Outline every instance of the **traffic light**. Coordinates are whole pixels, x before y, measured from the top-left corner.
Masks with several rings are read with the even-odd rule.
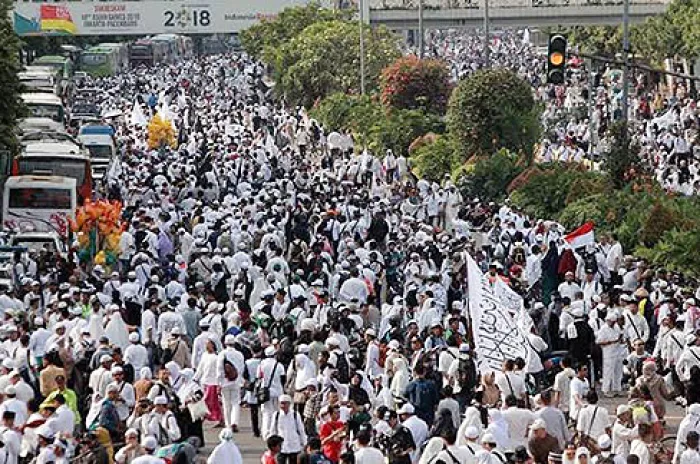
[[[547,67],[547,82],[553,84],[563,84],[565,80],[566,52],[567,52],[567,40],[562,34],[554,34],[549,36]]]

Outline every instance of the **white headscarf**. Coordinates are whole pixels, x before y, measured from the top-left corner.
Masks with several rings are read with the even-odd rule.
[[[127,326],[123,320],[120,312],[116,311],[111,314],[110,319],[105,329],[105,334],[112,345],[117,346],[123,351],[129,346],[129,340],[128,338],[129,334]]]
[[[437,456],[445,447],[443,439],[440,437],[432,437],[428,442],[419,460],[419,464],[431,464]]]
[[[243,462],[241,454],[237,446],[233,441],[233,435],[230,429],[225,429],[220,432],[219,437],[221,441],[213,450],[207,461],[207,464],[242,464]]]
[[[302,353],[298,353],[295,357],[296,376],[295,381],[295,388],[297,391],[305,389],[308,381],[316,378],[316,365],[310,360],[308,356]]]
[[[508,450],[510,441],[508,424],[503,417],[501,411],[496,409],[490,409],[489,412],[490,423],[485,432],[492,434],[496,442],[498,449],[504,450]]]

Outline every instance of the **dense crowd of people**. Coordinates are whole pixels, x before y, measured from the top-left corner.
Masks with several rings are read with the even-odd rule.
[[[445,463],[604,463],[700,462],[700,367],[698,283],[628,255],[613,234],[575,249],[566,241],[561,226],[544,218],[530,218],[511,206],[488,204],[463,196],[449,180],[442,185],[415,178],[404,156],[353,152],[352,139],[321,127],[304,112],[272,102],[261,65],[239,54],[202,57],[85,83],[105,90],[102,107],[125,115],[115,123],[121,154],[97,195],[123,202],[125,229],[121,236],[119,262],[110,268],[31,251],[13,257],[12,288],[1,290],[0,311],[3,315],[0,378],[0,463],[122,463],[193,462],[200,457],[213,464],[243,463],[235,438],[243,430],[241,409],[249,410],[251,433],[266,443],[262,463]],[[518,296],[522,309],[518,329],[530,347],[527,358],[501,358],[499,369],[487,368],[486,354],[474,338],[468,270],[472,259],[492,287],[504,286]],[[177,131],[177,148],[148,149],[145,122],[155,113],[172,122]],[[673,448],[663,448],[666,403],[675,400],[688,408]],[[208,456],[196,456],[205,443],[204,427],[220,427],[219,442]],[[475,57],[460,48],[460,39],[452,59],[458,76]],[[491,59],[516,60],[503,39]],[[597,402],[600,396],[625,398],[611,411]]]
[[[512,69],[531,84],[539,100],[544,103],[543,122],[546,132],[537,155],[541,162],[557,161],[598,164],[607,147],[606,133],[613,123],[622,118],[622,71],[605,63],[595,62],[591,64],[576,56],[569,57],[565,86],[547,84],[543,73],[546,63],[546,57],[542,50],[532,45],[529,31],[498,31],[491,40],[489,59],[493,66]],[[700,194],[700,140],[698,136],[700,117],[697,107],[698,99],[696,87],[688,80],[655,75],[632,69],[631,73],[629,115],[632,121],[633,141],[639,147],[644,166],[657,182],[666,189],[684,195]],[[485,66],[483,34],[446,31],[430,31],[426,39],[428,55],[446,60],[450,65],[453,79],[460,79]]]

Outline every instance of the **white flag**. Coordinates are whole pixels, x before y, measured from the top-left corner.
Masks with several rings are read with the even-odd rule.
[[[527,361],[530,355],[531,348],[526,335],[508,308],[495,293],[487,278],[472,257],[468,255],[468,276],[470,317],[472,325],[477,361],[480,372],[485,372],[493,370],[500,371],[504,360],[520,357]]]

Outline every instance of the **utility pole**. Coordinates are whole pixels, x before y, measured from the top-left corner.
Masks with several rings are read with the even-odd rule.
[[[418,0],[418,56],[421,60],[424,55],[424,36],[423,13],[423,0]]]
[[[359,29],[360,41],[359,45],[360,57],[360,86],[361,94],[364,95],[365,93],[365,65],[364,22],[364,0],[359,0],[358,4],[359,12]]]
[[[594,145],[597,140],[597,134],[593,135],[597,128],[593,125],[594,103],[594,60],[589,58],[587,59],[588,75],[588,124],[589,136],[588,153],[590,161],[593,162]]]
[[[629,0],[624,0],[623,5],[623,56],[624,66],[623,70],[622,109],[622,118],[624,121],[628,121],[629,111],[628,94],[629,78],[629,54],[630,50],[629,29]]]
[[[489,19],[489,0],[484,0],[484,16],[483,20],[484,24],[484,47],[485,67],[490,69],[490,42]]]

